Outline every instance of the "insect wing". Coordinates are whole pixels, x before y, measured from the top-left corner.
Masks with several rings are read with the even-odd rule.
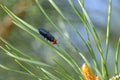
[[[41,29],[40,27],[39,32],[42,36],[46,38],[49,33],[49,32],[42,28]]]
[[[55,38],[49,33],[48,33],[46,37],[48,40],[52,42],[52,40],[53,42]]]

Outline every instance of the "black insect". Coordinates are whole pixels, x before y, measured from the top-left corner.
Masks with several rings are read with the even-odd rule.
[[[54,44],[57,44],[57,40],[55,39],[53,35],[52,35],[46,30],[42,28],[39,28],[39,33],[45,38]]]

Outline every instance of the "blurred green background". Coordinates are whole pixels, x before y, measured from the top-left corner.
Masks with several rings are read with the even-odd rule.
[[[64,60],[60,58],[57,54],[48,47],[42,44],[43,43],[40,44],[32,37],[27,33],[11,23],[11,20],[9,20],[8,16],[0,7],[0,35],[3,37],[14,46],[37,60],[53,65],[54,65],[54,59],[58,61],[64,65],[68,69],[69,69],[69,65],[65,64]],[[57,46],[59,45],[61,46],[73,56],[74,56],[81,66],[84,63],[78,55],[77,53],[63,37],[63,36],[58,33],[56,29],[54,29],[50,23],[45,17],[41,11],[39,10],[34,1],[35,0],[0,0],[0,3],[5,5],[12,11],[22,19],[33,26],[37,29],[41,27],[44,28],[54,35],[58,42],[58,44],[53,46]],[[105,54],[105,48],[106,50],[105,44],[106,30],[107,20],[108,4],[108,0],[96,0],[98,1],[90,0],[85,0],[85,7],[99,35],[101,43]],[[39,0],[39,1],[43,7],[46,12],[56,25],[60,28],[63,33],[63,34],[67,35],[72,42],[76,45],[76,47],[82,51],[90,62],[91,58],[87,49],[83,43],[81,39],[79,39],[77,34],[70,28],[68,24],[55,10],[48,1],[49,0]],[[120,16],[120,1],[118,0],[113,0],[112,18],[111,21],[110,41],[109,52],[108,61],[110,62],[107,62],[108,68],[112,74],[115,62],[115,54],[117,42],[120,34],[120,24],[119,20]],[[67,0],[54,0],[57,5],[61,10],[64,14],[79,31],[81,33],[85,40],[87,40],[86,32],[83,24],[73,10]],[[23,79],[24,80],[35,80],[35,79],[28,76],[26,76],[12,72],[7,71],[0,68],[0,80],[19,80]],[[1,51],[0,54],[0,64],[3,64],[11,68],[20,69],[18,70],[23,70],[18,64],[14,62],[14,59],[9,57]],[[100,58],[96,47],[93,47],[94,50],[96,54],[98,61],[100,61]],[[75,5],[81,10],[77,1],[78,0],[74,0]],[[93,46],[95,45],[93,41]],[[39,36],[42,38],[44,37]],[[93,64],[92,61],[91,64]]]

